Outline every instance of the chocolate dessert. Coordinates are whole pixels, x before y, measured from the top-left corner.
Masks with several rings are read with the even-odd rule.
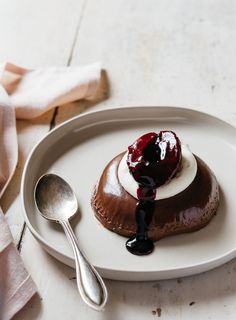
[[[167,190],[174,180],[178,182],[178,176],[184,171],[182,149],[180,141],[174,132],[170,131],[161,131],[158,133],[149,133],[144,135],[138,139],[128,148],[128,152],[123,152],[110,161],[104,170],[97,185],[96,185],[92,199],[92,203],[97,219],[108,229],[129,238],[126,243],[126,247],[132,254],[141,255],[151,253],[153,249],[153,242],[167,236],[183,233],[195,231],[205,226],[211,219],[216,212],[219,201],[219,193],[217,181],[214,175],[206,164],[198,157],[191,154],[196,164],[196,171],[190,184],[180,192],[166,198],[158,199],[158,193],[164,186]],[[137,185],[137,191],[136,195],[131,195],[123,186],[120,181],[118,173],[119,167],[124,156],[125,157],[128,170],[127,174],[132,176],[133,180]]]

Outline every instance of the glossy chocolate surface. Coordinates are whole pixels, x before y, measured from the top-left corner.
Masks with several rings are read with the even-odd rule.
[[[214,176],[206,164],[202,160],[195,156],[198,167],[197,173],[195,178],[188,188],[176,195],[169,198],[155,201],[155,206],[153,216],[148,229],[148,237],[154,241],[170,235],[194,231],[199,229],[205,226],[216,212],[219,201],[219,196],[218,185]],[[124,152],[112,159],[104,170],[94,192],[92,199],[92,205],[95,211],[95,215],[102,224],[108,229],[126,237],[130,237],[134,235],[136,231],[136,219],[135,212],[137,199],[131,196],[121,185],[119,181],[117,172],[119,163],[124,155]]]

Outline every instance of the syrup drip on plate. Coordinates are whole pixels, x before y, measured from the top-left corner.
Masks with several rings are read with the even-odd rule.
[[[137,227],[136,232],[126,243],[127,250],[133,254],[138,255],[146,255],[152,252],[154,248],[153,241],[148,236],[148,228],[152,220],[153,214],[155,207],[155,201],[157,188],[164,184],[169,182],[176,174],[179,170],[181,161],[181,147],[179,139],[173,131],[161,131],[158,133],[148,133],[142,136],[131,145],[128,148],[127,164],[130,172],[138,183],[137,196],[138,200],[135,214]]]

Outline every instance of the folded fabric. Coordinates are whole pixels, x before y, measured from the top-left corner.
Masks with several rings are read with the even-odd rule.
[[[92,100],[98,87],[101,75],[101,67],[100,63],[82,67],[61,67],[43,68],[35,70],[27,70],[9,63],[0,65],[0,171],[0,199],[3,194],[13,175],[17,163],[18,149],[15,117],[20,118],[29,119],[38,116],[53,107],[80,99],[88,99]],[[3,213],[0,207],[0,320],[9,320],[24,306],[35,293],[37,289],[35,284],[25,268],[22,260],[14,244],[10,230]]]

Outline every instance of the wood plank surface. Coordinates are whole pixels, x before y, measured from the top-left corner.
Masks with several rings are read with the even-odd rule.
[[[59,108],[55,120],[56,125],[81,112],[116,106],[137,105],[151,105],[184,106],[219,115],[236,124],[235,104],[236,100],[236,63],[234,58],[236,50],[236,6],[234,1],[212,0],[148,0],[115,0],[86,0],[83,5],[77,1],[42,1],[36,5],[29,1],[14,2],[11,9],[7,1],[0,0],[6,7],[4,12],[0,11],[0,17],[8,13],[12,19],[16,15],[17,22],[7,25],[7,32],[0,31],[0,35],[11,38],[4,41],[9,44],[0,54],[1,59],[14,59],[20,63],[28,63],[33,66],[40,64],[47,65],[54,63],[65,64],[69,61],[72,65],[85,64],[100,60],[104,64],[109,80],[109,86],[101,86],[97,104],[84,101]],[[108,306],[103,313],[96,313],[83,304],[77,292],[75,280],[75,271],[61,264],[45,253],[27,229],[22,242],[21,254],[39,289],[39,293],[26,308],[16,316],[15,320],[87,319],[139,320],[148,319],[219,319],[234,319],[236,310],[236,261],[234,260],[221,267],[203,274],[183,279],[138,283],[107,281],[110,298]],[[22,125],[22,145],[35,143],[36,138],[32,141]],[[15,29],[25,31],[26,37],[20,31],[20,39],[14,48]],[[36,38],[25,30],[30,26],[35,32]],[[10,200],[5,200],[5,206],[16,209],[14,203],[10,206]],[[37,131],[41,136],[48,128],[48,120],[46,129]],[[74,34],[77,34],[74,49],[72,43]],[[23,25],[19,21],[26,19]],[[30,124],[29,132],[33,132]],[[12,187],[13,194],[17,191]],[[24,48],[28,45],[29,51]]]
[[[0,16],[1,26],[0,30],[1,48],[0,55],[1,61],[9,61],[22,66],[29,68],[43,67],[55,65],[56,66],[68,64],[74,40],[77,32],[84,3],[84,0],[43,0],[39,1],[23,0],[19,1],[15,0],[0,0]]]
[[[235,63],[236,41],[236,25],[235,21],[236,9],[235,1],[231,0],[225,2],[221,0],[212,1],[176,0],[152,0],[146,1],[126,0],[112,1],[107,0],[95,1],[91,0],[86,2],[84,17],[81,24],[72,61],[72,65],[91,63],[98,60],[102,61],[109,77],[110,89],[110,98],[95,106],[93,110],[105,107],[136,105],[182,106],[221,115],[228,120],[236,122],[235,106],[236,94],[235,86],[236,72]],[[67,111],[70,115],[77,113],[77,108],[72,105],[71,109],[62,109],[58,117],[60,123],[66,116]],[[91,107],[90,103],[84,102],[82,108]]]

